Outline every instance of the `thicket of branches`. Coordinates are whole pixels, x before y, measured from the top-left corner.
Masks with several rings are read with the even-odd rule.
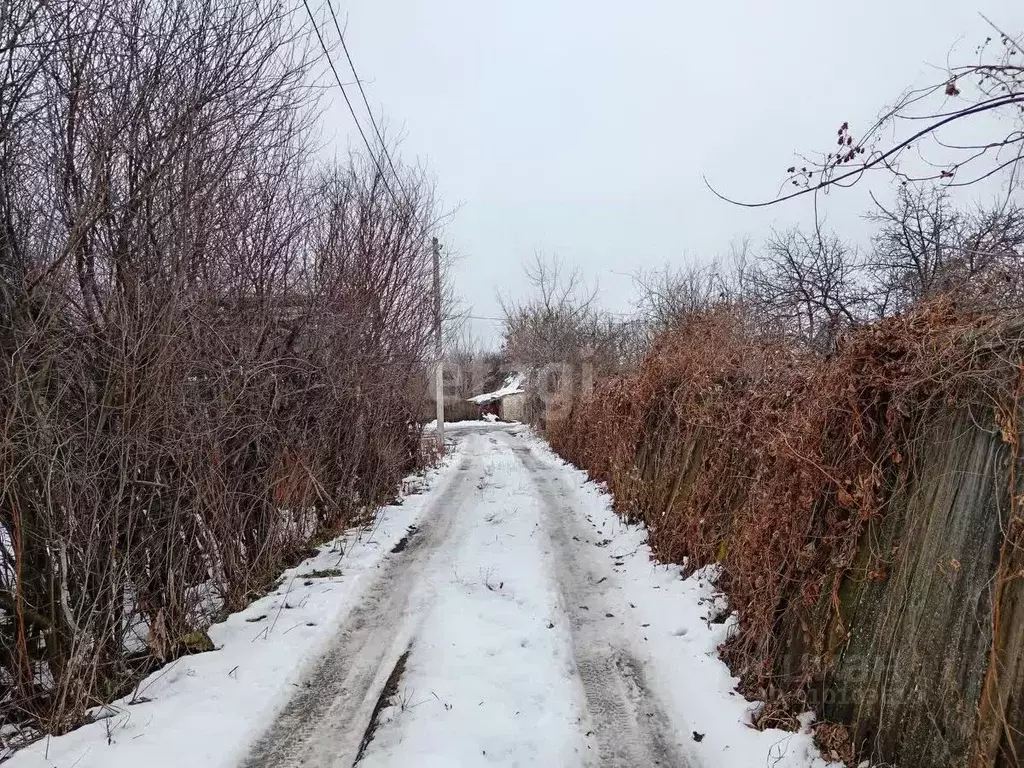
[[[901,503],[899,491],[922,480],[915,473],[937,447],[920,439],[931,420],[951,411],[970,414],[978,428],[1001,436],[1009,462],[1017,462],[1024,334],[1018,316],[957,310],[946,297],[850,333],[830,358],[751,334],[745,319],[726,307],[692,315],[682,326],[665,333],[637,372],[600,381],[592,394],[576,399],[548,423],[548,437],[560,454],[608,485],[620,514],[646,523],[654,553],[664,561],[685,563],[689,571],[717,562],[722,568],[718,583],[739,615],[739,626],[722,650],[747,695],[769,704],[759,714],[759,725],[796,727],[796,716],[818,703],[850,632],[865,632],[854,607],[840,604],[840,588],[851,582],[883,584],[916,553],[908,540],[891,551],[878,547],[866,532]],[[1005,512],[975,523],[992,531],[999,549],[963,552],[989,589],[960,608],[980,611],[971,641],[990,648],[990,664],[973,678],[982,692],[968,714],[934,697],[942,663],[933,660],[916,670],[922,705],[911,718],[916,733],[933,729],[926,718],[968,720],[978,743],[956,748],[973,750],[977,765],[1017,765],[1009,756],[1020,750],[1020,717],[1011,700],[1020,669],[1020,644],[1009,629],[1021,594],[1020,567],[1024,530],[1012,483]],[[866,679],[858,700],[862,728],[875,732],[883,715],[876,706],[887,693]],[[859,756],[891,761],[891,753],[873,754],[873,743],[858,743]],[[949,513],[927,488],[937,518]],[[899,734],[887,730],[884,743],[899,742]],[[944,664],[960,663],[955,648]],[[929,587],[914,583],[915,598]],[[853,566],[863,547],[865,565]],[[942,620],[925,614],[919,621]]]
[[[642,349],[638,366],[617,352],[611,358],[626,363],[619,375],[600,377],[593,392],[568,391],[544,425],[555,450],[609,485],[621,514],[645,521],[657,556],[693,569],[719,562],[722,586],[740,617],[738,630],[722,650],[749,695],[770,703],[759,714],[760,725],[797,724],[796,715],[812,706],[811,690],[824,690],[850,630],[838,594],[844,582],[884,583],[901,561],[897,553],[875,551],[868,531],[888,514],[933,448],[920,439],[931,419],[956,414],[1000,439],[1010,478],[1003,512],[980,522],[998,543],[997,551],[969,552],[986,589],[961,609],[980,613],[971,639],[989,655],[984,669],[970,673],[981,694],[963,710],[935,695],[936,669],[960,662],[956,654],[915,667],[922,704],[894,726],[884,687],[858,691],[868,731],[886,727],[885,744],[899,743],[907,730],[955,739],[941,722],[958,723],[957,757],[973,765],[1017,765],[1022,751],[1020,709],[1015,702],[1020,678],[1019,616],[1024,526],[1016,486],[1024,362],[1024,211],[1017,202],[1024,132],[1024,50],[1018,40],[999,34],[979,48],[979,63],[952,68],[942,81],[904,96],[860,139],[843,123],[831,152],[788,173],[792,191],[764,204],[852,184],[873,168],[888,170],[898,183],[892,202],[875,202],[871,243],[857,249],[821,227],[775,231],[759,248],[746,241],[720,262],[637,274],[638,316],[606,326],[615,349]],[[561,295],[535,271],[536,298],[507,313],[506,349],[530,349],[537,364],[575,360],[598,311],[593,296]],[[992,206],[959,206],[948,189],[1005,172],[1007,194]],[[908,151],[924,142],[952,160],[918,163]],[[952,142],[947,127],[976,127],[981,140]],[[867,742],[855,744],[864,757],[888,760]],[[888,131],[912,126],[911,136],[886,143]],[[978,122],[985,113],[1003,115],[1005,121]],[[946,103],[931,111],[936,95]]]
[[[68,0],[1,0],[0,19],[0,323],[0,716],[60,732],[81,723],[86,708],[125,693],[141,673],[189,649],[188,637],[208,626],[210,603],[232,610],[242,606],[318,540],[389,496],[417,459],[425,358],[432,320],[430,235],[422,222],[435,221],[430,187],[419,174],[403,172],[401,201],[391,195],[377,163],[357,159],[325,167],[311,162],[310,139],[316,107],[307,35],[287,9],[264,0]]]
[[[532,293],[522,300],[500,299],[504,317],[501,356],[505,368],[527,374],[528,418],[543,426],[551,402],[585,391],[597,377],[609,375],[638,360],[642,353],[644,340],[637,327],[602,308],[598,299],[598,286],[588,285],[578,267],[566,265],[560,258],[537,254],[524,270]]]
[[[941,296],[952,296],[959,309],[975,311],[1015,311],[1024,307],[1024,210],[1010,199],[992,207],[960,207],[943,187],[900,185],[891,204],[878,202],[866,217],[875,230],[867,248],[854,248],[829,231],[794,228],[775,232],[758,248],[746,241],[722,261],[679,268],[668,267],[636,275],[639,297],[636,327],[642,329],[642,346],[648,350],[660,333],[682,326],[694,315],[723,306],[743,317],[751,334],[775,341],[785,340],[824,356],[833,353],[841,335],[866,324],[905,313],[921,302]]]
[[[1001,437],[1014,474],[1018,453],[1024,342],[1020,320],[1024,306],[1024,213],[1010,202],[995,209],[957,209],[942,189],[899,187],[895,202],[870,214],[877,227],[870,246],[859,252],[829,233],[792,230],[773,234],[759,252],[746,243],[722,263],[639,274],[640,302],[634,328],[648,351],[640,364],[598,379],[594,391],[555,400],[544,426],[556,451],[608,485],[620,514],[645,522],[657,557],[695,569],[717,562],[722,568],[718,583],[740,615],[738,629],[722,650],[747,695],[768,703],[757,718],[760,726],[797,725],[796,715],[822,702],[814,697],[830,687],[833,665],[857,616],[839,606],[844,583],[884,583],[902,561],[894,554],[875,550],[867,532],[901,503],[898,491],[920,480],[914,473],[933,456],[921,436],[935,418],[967,413],[970,423]],[[1019,715],[1011,704],[1021,650],[1010,628],[1019,598],[1024,529],[1012,480],[1005,516],[975,523],[999,542],[998,551],[969,552],[986,588],[983,618],[971,638],[989,651],[988,667],[972,679],[982,691],[969,718],[933,697],[931,669],[920,670],[921,718],[956,719],[974,742],[948,746],[978,765],[1016,765],[1021,748]],[[864,680],[852,736],[833,723],[825,731],[842,744],[844,759],[892,760],[892,713],[871,708],[888,693]],[[933,727],[908,715],[904,726],[918,734]],[[863,736],[881,729],[882,752]],[[952,648],[947,664],[960,662]]]

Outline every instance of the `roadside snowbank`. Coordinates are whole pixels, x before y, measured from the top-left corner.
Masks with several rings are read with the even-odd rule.
[[[684,579],[679,566],[660,564],[652,558],[644,526],[626,524],[611,508],[611,496],[588,478],[588,474],[562,460],[533,432],[524,428],[515,431],[529,445],[534,456],[564,478],[562,485],[573,498],[566,508],[582,512],[590,537],[581,537],[580,545],[593,547],[591,579],[603,580],[605,605],[596,608],[612,615],[609,619],[629,629],[642,629],[645,664],[649,665],[647,682],[691,740],[690,753],[706,768],[842,768],[842,763],[830,763],[822,758],[808,729],[815,717],[809,712],[802,719],[807,727],[800,734],[774,729],[759,731],[751,726],[752,716],[762,704],[748,701],[735,690],[738,682],[720,658],[717,650],[735,626],[736,618],[715,586],[716,568],[705,568]]]
[[[175,768],[182,766],[225,768],[236,766],[247,750],[283,708],[309,668],[315,664],[353,606],[357,604],[374,572],[432,499],[447,486],[461,451],[457,448],[438,469],[428,471],[422,480],[410,478],[402,485],[407,494],[400,503],[380,510],[369,529],[351,532],[320,548],[317,555],[285,573],[278,589],[208,630],[218,651],[183,657],[142,681],[135,695],[106,707],[105,718],[58,738],[44,739],[16,753],[7,764],[14,768]]]
[[[485,428],[491,426],[505,427],[507,424],[498,424],[480,419],[469,419],[471,420],[453,421],[446,421],[444,425],[446,434],[452,430],[461,430],[481,428]],[[437,423],[436,419],[424,424],[423,433],[431,433],[436,431]]]

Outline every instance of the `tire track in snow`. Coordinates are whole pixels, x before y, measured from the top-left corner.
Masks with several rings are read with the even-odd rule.
[[[554,549],[552,560],[554,573],[570,623],[575,662],[592,722],[590,728],[597,743],[600,765],[609,768],[634,768],[652,766],[667,768],[685,768],[691,764],[679,747],[670,718],[646,684],[644,667],[631,648],[639,644],[619,627],[604,619],[607,600],[600,589],[587,578],[593,563],[581,540],[590,533],[582,528],[567,507],[570,494],[560,485],[565,480],[537,460],[530,448],[511,434],[506,437],[514,455],[523,463],[543,500],[547,532]]]
[[[421,578],[432,560],[459,544],[451,536],[457,511],[471,498],[478,478],[471,471],[471,457],[467,454],[457,468],[449,485],[424,513],[414,534],[400,552],[390,555],[359,604],[348,615],[336,639],[268,731],[256,743],[240,768],[350,768],[357,760],[363,739],[385,686],[401,657],[409,649],[430,596],[428,582]]]
[[[593,750],[589,756],[580,754],[580,765],[613,768],[683,768],[690,765],[681,752],[663,708],[647,687],[644,665],[636,652],[642,644],[614,622],[604,620],[604,606],[617,611],[588,576],[598,566],[593,553],[573,537],[577,533],[586,535],[573,513],[565,511],[571,495],[556,472],[544,465],[520,439],[501,430],[466,434],[471,444],[448,486],[425,512],[404,550],[390,556],[359,604],[345,620],[334,643],[275,722],[251,752],[241,768],[351,768],[358,759],[360,747],[388,681],[400,659],[414,644],[425,616],[435,602],[436,562],[455,559],[469,528],[455,524],[478,500],[484,466],[478,459],[495,448],[522,466],[540,508],[550,553],[545,556],[570,625],[571,655],[585,717],[577,727],[589,735]]]

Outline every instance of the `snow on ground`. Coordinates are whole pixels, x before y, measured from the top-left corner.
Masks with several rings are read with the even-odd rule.
[[[474,452],[481,468],[477,498],[460,512],[460,528],[451,535],[451,556],[428,574],[439,590],[414,639],[400,679],[360,765],[369,768],[496,765],[503,766],[665,765],[716,768],[824,768],[810,735],[752,729],[749,722],[755,706],[734,692],[736,682],[716,652],[735,620],[715,625],[706,618],[724,609],[724,600],[714,591],[711,569],[682,580],[679,567],[653,564],[643,528],[625,525],[611,509],[609,497],[527,431],[513,427],[516,436],[494,431]]]
[[[751,719],[759,704],[745,700],[735,689],[738,683],[716,651],[736,624],[735,614],[719,625],[708,621],[727,606],[714,586],[715,568],[706,568],[684,579],[678,566],[659,564],[653,560],[643,525],[628,525],[611,509],[611,497],[589,479],[586,473],[563,461],[541,440],[522,429],[519,436],[530,443],[533,454],[556,475],[561,475],[573,501],[568,507],[583,515],[591,535],[579,543],[594,552],[592,578],[603,579],[605,608],[626,631],[640,630],[646,652],[643,658],[648,667],[647,683],[669,709],[677,728],[692,739],[691,752],[697,764],[711,768],[788,768],[842,766],[822,759],[809,733],[793,733],[775,729],[759,731],[751,727]],[[808,713],[803,720],[809,725],[814,717]]]
[[[58,738],[44,739],[16,753],[7,764],[14,768],[174,768],[185,766],[213,768],[236,766],[255,739],[270,725],[305,677],[370,583],[382,560],[417,520],[421,512],[447,486],[457,451],[437,470],[429,470],[421,483],[411,478],[404,484],[408,489],[425,488],[425,492],[402,497],[401,503],[381,509],[370,529],[352,532],[321,548],[316,556],[284,573],[280,588],[208,630],[218,651],[181,658],[142,681],[133,697],[114,703],[106,712],[111,716]]]
[[[485,765],[522,766],[580,766],[589,747],[579,725],[584,714],[572,679],[572,656],[553,584],[543,578],[545,563],[536,539],[542,538],[540,512],[528,478],[511,454],[494,442],[481,443],[480,462],[474,492],[452,534],[454,557],[437,561],[428,576],[439,584],[437,595],[416,636],[391,707],[381,712],[380,725],[360,765],[366,768],[420,768]]]
[[[480,419],[471,419],[453,422],[446,421],[444,425],[446,434],[453,431],[460,432],[467,430],[476,430],[488,426],[491,422]],[[424,425],[424,432],[427,433],[435,432],[437,423],[436,419],[428,422]],[[498,425],[502,427],[508,425]]]
[[[477,766],[668,766],[672,768],[826,768],[808,733],[754,730],[749,724],[756,705],[744,700],[716,650],[736,621],[710,622],[725,604],[714,588],[712,568],[683,580],[679,567],[652,563],[643,528],[625,525],[611,509],[609,497],[524,428],[471,422],[455,428],[457,448],[429,491],[383,511],[372,535],[344,538],[288,574],[282,588],[210,631],[221,651],[182,659],[139,687],[148,703],[120,704],[114,717],[17,754],[14,768],[124,768],[185,766],[267,768],[324,768],[357,764],[362,768]],[[339,567],[341,576],[311,574]]]

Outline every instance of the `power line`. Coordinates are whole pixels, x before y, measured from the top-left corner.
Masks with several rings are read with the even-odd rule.
[[[391,187],[371,145],[359,121],[351,101],[339,75],[307,0],[303,0],[303,5],[312,24],[314,31],[346,104],[360,135],[381,178],[395,205],[402,206]],[[335,15],[332,7],[331,14]]]
[[[409,203],[409,196],[403,186],[397,170],[388,150],[382,133],[378,126],[364,88],[346,44],[345,39],[333,7],[331,0],[325,0],[340,41],[342,48],[354,77],[371,123],[383,153],[394,176],[396,183]]]

